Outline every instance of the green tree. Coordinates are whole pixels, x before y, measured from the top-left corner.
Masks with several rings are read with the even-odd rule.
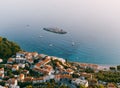
[[[25,88],[34,88],[32,87],[34,86],[30,85]]]
[[[104,88],[104,85],[100,84],[99,87],[100,88]]]
[[[117,68],[118,71],[120,71],[120,65],[118,65]]]
[[[5,61],[8,59],[6,58],[12,57],[10,56],[17,54],[15,53],[21,50],[21,49],[19,45],[11,41],[7,40],[7,38],[4,38],[0,37],[0,58],[1,58]]]
[[[79,88],[86,88],[86,87],[82,85],[81,84]]]
[[[110,70],[114,70],[115,72],[116,68],[114,67],[110,67]]]
[[[86,68],[85,71],[85,72],[90,73],[94,73],[94,70],[90,68]]]

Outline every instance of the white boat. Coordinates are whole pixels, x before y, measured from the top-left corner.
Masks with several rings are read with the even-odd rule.
[[[75,44],[75,42],[72,42],[72,46],[76,45]]]
[[[43,30],[55,33],[60,34],[66,34],[67,32],[61,29],[57,28],[43,28]]]
[[[41,38],[44,36],[39,36]]]
[[[52,45],[54,44],[49,44],[50,47],[54,46]]]

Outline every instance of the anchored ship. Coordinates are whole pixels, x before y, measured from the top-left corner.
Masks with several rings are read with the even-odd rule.
[[[60,34],[66,34],[67,32],[62,29],[56,28],[43,28],[43,30],[55,33]]]

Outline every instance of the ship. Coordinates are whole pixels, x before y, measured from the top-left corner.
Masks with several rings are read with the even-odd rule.
[[[67,32],[62,29],[56,28],[43,28],[43,30],[55,33],[60,34],[66,34]]]

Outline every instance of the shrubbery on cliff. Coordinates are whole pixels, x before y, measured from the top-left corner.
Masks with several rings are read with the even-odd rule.
[[[11,41],[7,40],[7,38],[4,38],[0,37],[0,58],[4,59],[5,60],[7,58],[12,57],[10,56],[15,55],[15,53],[21,50],[20,46],[15,43]]]

